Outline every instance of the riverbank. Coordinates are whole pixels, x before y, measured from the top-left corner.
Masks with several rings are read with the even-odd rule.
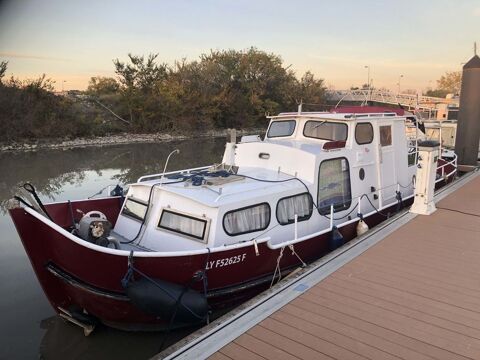
[[[15,142],[4,144],[0,143],[0,152],[34,151],[42,149],[65,149],[78,147],[101,146],[105,146],[122,144],[141,143],[155,143],[198,138],[211,138],[226,137],[228,134],[228,129],[211,130],[193,134],[172,134],[164,133],[140,134],[124,133],[106,136],[70,139],[41,139],[33,141]],[[263,133],[266,129],[256,128],[237,130],[237,135],[259,134]]]

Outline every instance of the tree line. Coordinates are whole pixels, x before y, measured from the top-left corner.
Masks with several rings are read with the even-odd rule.
[[[309,70],[299,78],[289,66],[285,66],[280,56],[253,48],[245,50],[213,50],[200,56],[197,60],[189,61],[183,59],[171,65],[160,62],[158,54],[151,54],[147,56],[129,54],[125,60],[115,59],[113,64],[116,77],[92,77],[84,94],[74,97],[65,97],[53,95],[53,83],[44,75],[37,79],[21,81],[13,77],[5,79],[7,62],[0,62],[0,141],[11,141],[55,137],[71,137],[101,135],[118,132],[176,132],[189,134],[210,129],[260,127],[266,127],[265,114],[276,114],[281,111],[294,111],[299,102],[310,104],[324,104],[326,90],[323,79],[317,79]]]

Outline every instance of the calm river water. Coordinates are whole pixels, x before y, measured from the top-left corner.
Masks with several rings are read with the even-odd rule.
[[[89,197],[108,185],[133,183],[141,175],[161,172],[168,153],[174,149],[180,149],[180,154],[172,156],[168,170],[174,170],[211,164],[221,161],[225,142],[224,138],[180,141],[157,144],[137,144],[100,147],[79,148],[64,150],[45,150],[34,152],[0,154],[0,350],[0,359],[146,359],[157,353],[165,335],[161,333],[134,333],[124,332],[101,326],[89,337],[84,337],[82,330],[74,325],[66,323],[57,317],[40,288],[13,224],[5,208],[5,202],[17,192],[18,186],[29,180],[36,188],[45,202]],[[186,329],[168,335],[166,344],[170,344],[196,329]]]

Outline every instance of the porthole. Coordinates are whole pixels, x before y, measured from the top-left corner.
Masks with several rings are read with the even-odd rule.
[[[364,180],[365,176],[365,172],[363,168],[360,168],[359,172],[359,176],[360,180]]]

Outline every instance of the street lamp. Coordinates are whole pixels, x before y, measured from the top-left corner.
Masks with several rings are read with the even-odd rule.
[[[367,72],[367,88],[370,89],[370,67],[371,66],[367,65],[363,67],[367,69],[368,69]]]
[[[398,94],[400,94],[401,79],[405,76],[404,75],[400,75],[399,78],[397,86],[398,84]]]
[[[64,80],[62,82],[62,94],[64,91],[64,84],[68,81]]]

